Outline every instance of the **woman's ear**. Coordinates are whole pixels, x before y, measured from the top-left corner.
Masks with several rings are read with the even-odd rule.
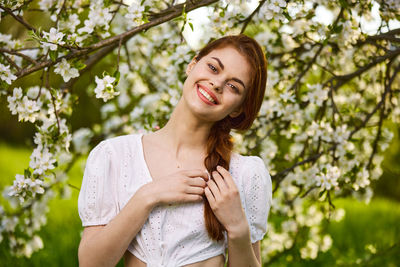
[[[242,113],[242,109],[241,107],[237,109],[230,113],[229,116],[232,118],[234,118],[238,116]]]
[[[190,72],[197,62],[197,57],[195,56],[188,65],[186,69],[186,75],[189,75]]]

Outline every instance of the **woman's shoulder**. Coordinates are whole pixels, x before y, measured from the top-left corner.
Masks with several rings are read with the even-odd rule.
[[[103,143],[107,145],[107,146],[116,147],[124,147],[127,145],[133,145],[131,144],[136,143],[141,139],[139,139],[142,135],[142,133],[131,133],[133,134],[129,134],[111,137],[103,140],[101,143]]]
[[[260,156],[250,155],[242,155],[238,153],[232,153],[230,165],[230,171],[232,175],[237,177],[236,179],[244,181],[248,181],[248,179],[254,180],[253,177],[258,177],[259,182],[265,183],[267,184],[271,184],[271,177],[268,169],[264,161]]]
[[[103,140],[94,148],[93,147],[93,151],[98,150],[102,147],[108,154],[113,155],[121,155],[123,152],[128,150],[133,151],[137,151],[137,147],[138,147],[140,143],[139,142],[142,135],[142,133],[134,133],[130,134],[111,137]]]
[[[234,167],[242,169],[244,169],[265,168],[266,167],[264,161],[261,157],[253,155],[243,155],[237,152],[232,152],[231,154],[231,158],[230,167]]]

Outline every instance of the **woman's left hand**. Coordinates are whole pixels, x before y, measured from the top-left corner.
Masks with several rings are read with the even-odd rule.
[[[217,218],[225,228],[229,235],[232,234],[239,236],[245,234],[248,229],[248,225],[244,210],[241,204],[240,195],[232,177],[226,169],[220,166],[217,166],[217,170],[212,173],[213,179],[208,180],[205,190],[205,195],[207,198],[211,208]]]

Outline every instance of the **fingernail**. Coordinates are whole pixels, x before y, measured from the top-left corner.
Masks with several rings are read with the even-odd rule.
[[[208,176],[208,179],[210,179],[210,172],[209,174],[208,170],[205,170]]]

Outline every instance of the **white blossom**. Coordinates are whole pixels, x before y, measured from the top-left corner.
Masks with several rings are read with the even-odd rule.
[[[353,185],[353,187],[356,191],[360,189],[358,188],[364,188],[370,185],[370,175],[367,169],[365,168],[364,168],[359,172],[357,173],[357,177],[355,182]]]
[[[58,2],[55,0],[41,0],[39,3],[40,9],[45,10],[45,11],[51,8],[55,2]]]
[[[57,28],[52,27],[49,32],[43,32],[43,36],[46,41],[42,42],[42,45],[47,48],[48,48],[52,51],[58,50],[57,49],[57,44],[59,45],[63,45],[66,43],[62,40],[64,36],[64,33],[61,32],[56,29]]]
[[[96,21],[92,19],[88,19],[84,21],[84,27],[78,29],[78,33],[80,34],[84,33],[88,33],[88,34],[92,33],[96,25]]]
[[[322,242],[320,248],[322,252],[324,252],[328,251],[331,247],[333,242],[331,237],[329,235],[325,235],[322,239]]]
[[[282,0],[269,0],[264,3],[260,9],[258,13],[259,18],[262,20],[265,18],[266,20],[270,20],[273,18],[282,20],[285,18],[282,14],[282,8],[286,8],[286,1]]]
[[[77,151],[79,153],[83,154],[88,152],[90,148],[89,147],[89,143],[94,134],[93,133],[90,129],[86,128],[80,128],[80,129],[74,132],[72,136],[72,141],[75,151]]]
[[[94,31],[95,27],[104,27],[105,30],[108,30],[110,25],[109,24],[113,16],[112,15],[109,8],[104,8],[102,4],[102,2],[93,1],[90,6],[90,11],[88,17],[89,18],[84,21],[84,27],[83,27],[77,30],[79,34],[86,33],[90,34]]]
[[[80,21],[78,15],[74,13],[69,16],[67,20],[63,20],[59,21],[59,29],[62,30],[67,30],[73,33],[78,25],[80,24]]]
[[[9,103],[8,107],[13,115],[19,114],[18,115],[18,120],[21,121],[26,121],[35,122],[39,115],[39,111],[42,105],[43,104],[39,101],[31,100],[26,96],[22,96],[22,89],[20,88],[15,88],[13,92],[13,96],[8,96],[7,99]]]
[[[26,179],[24,175],[17,174],[14,181],[13,185],[9,188],[9,192],[8,195],[11,196],[18,197],[21,202],[23,202],[24,201],[26,196],[27,196],[27,192],[29,192],[34,196],[37,194],[44,194],[43,181],[39,179],[29,178],[27,178]]]
[[[11,35],[9,34],[4,34],[0,33],[0,43],[4,44],[3,47],[10,49],[15,49],[21,44],[19,40],[13,40]]]
[[[111,99],[120,94],[121,93],[117,91],[116,92],[113,84],[115,80],[115,78],[108,75],[107,75],[101,79],[100,78],[96,76],[95,79],[97,85],[94,91],[95,91],[96,95],[96,98],[102,98],[104,102],[109,101],[107,100]]]
[[[132,25],[130,26],[134,26],[134,27],[142,24],[143,23],[142,19],[143,13],[145,9],[145,6],[135,1],[133,1],[127,10],[128,12],[125,16],[125,18],[129,20]]]
[[[68,82],[71,78],[79,77],[79,73],[78,69],[71,67],[70,65],[64,57],[61,62],[57,63],[55,66],[54,72],[57,74],[60,74],[63,78],[64,82]]]
[[[301,258],[305,259],[309,258],[314,259],[317,257],[319,248],[318,245],[318,244],[311,240],[308,240],[306,246],[300,249]]]
[[[7,65],[7,66],[0,63],[0,79],[4,81],[9,84],[13,83],[11,82],[13,81],[17,79],[17,78],[18,77],[11,73],[10,66]]]
[[[295,102],[295,100],[294,96],[291,92],[287,91],[283,93],[282,93],[279,95],[281,99],[285,102]]]
[[[318,84],[310,85],[308,84],[309,91],[305,97],[302,99],[310,101],[312,103],[317,105],[318,106],[322,106],[323,101],[327,99],[328,97],[328,91],[323,88],[322,89],[322,84]]]
[[[43,150],[39,147],[37,147],[33,152],[30,157],[31,161],[30,160],[29,167],[35,170],[32,173],[41,175],[48,170],[51,170],[55,168],[54,164],[56,161],[53,154],[49,152],[48,148],[44,148]]]
[[[336,166],[332,166],[329,164],[325,166],[326,170],[326,173],[322,172],[318,174],[317,175],[316,179],[317,177],[316,185],[320,187],[321,187],[322,190],[327,189],[325,190],[329,190],[338,186],[338,181],[337,181],[340,176],[340,171],[338,167]]]

